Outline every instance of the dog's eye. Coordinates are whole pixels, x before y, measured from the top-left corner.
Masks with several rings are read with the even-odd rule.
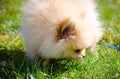
[[[75,53],[80,53],[80,49],[78,49],[73,51],[75,51]]]

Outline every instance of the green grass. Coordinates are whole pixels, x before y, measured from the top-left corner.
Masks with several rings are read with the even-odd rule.
[[[22,39],[19,34],[18,30],[20,26],[22,17],[22,12],[20,8],[24,4],[25,0],[0,0],[0,79],[34,79],[32,78],[39,79],[114,79],[120,79],[120,52],[116,50],[110,48],[97,45],[96,52],[98,53],[94,54],[87,54],[86,58],[82,60],[71,61],[66,59],[65,60],[61,60],[55,61],[54,62],[51,66],[42,66],[40,62],[41,61],[35,62],[33,62],[26,59],[25,54],[25,48]],[[100,14],[100,19],[104,28],[104,34],[103,38],[101,42],[120,46],[120,1],[118,0],[97,0],[98,6],[98,11]]]

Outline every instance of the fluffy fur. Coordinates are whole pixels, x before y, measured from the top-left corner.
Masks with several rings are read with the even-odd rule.
[[[53,58],[57,59],[60,58],[65,58],[69,57],[74,58],[81,58],[85,56],[85,50],[92,47],[101,39],[102,33],[100,26],[100,22],[98,20],[98,16],[96,10],[96,5],[93,0],[30,0],[26,6],[24,8],[24,19],[23,24],[21,28],[21,32],[23,36],[25,45],[26,47],[26,52],[27,56],[31,58],[36,58],[34,57],[38,56],[42,57],[46,59]]]

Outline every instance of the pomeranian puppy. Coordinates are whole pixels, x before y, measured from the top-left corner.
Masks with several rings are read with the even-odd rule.
[[[94,47],[99,40],[101,39],[102,33],[100,22],[98,20],[98,15],[96,11],[96,5],[93,0],[29,0],[27,4],[24,8],[24,18],[23,23],[21,28],[21,32],[23,37],[26,48],[26,55],[30,58],[32,58],[41,57],[45,59],[49,59],[70,58],[84,58],[85,56],[85,50],[88,48]]]

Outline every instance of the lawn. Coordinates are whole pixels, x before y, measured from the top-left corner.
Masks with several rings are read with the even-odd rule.
[[[51,66],[43,66],[40,61],[32,62],[34,61],[29,61],[25,56],[25,48],[20,34],[19,33],[19,28],[21,24],[22,20],[22,12],[21,7],[25,4],[25,0],[0,0],[0,79],[120,79],[120,51],[110,48],[99,45],[98,44],[95,50],[96,54],[92,54],[88,53],[85,59],[81,60],[69,60],[67,59],[55,60]],[[95,1],[99,4],[97,10],[100,15],[100,20],[104,29],[104,34],[103,39],[99,42],[108,43],[106,44],[116,45],[120,46],[120,0],[97,0]]]

